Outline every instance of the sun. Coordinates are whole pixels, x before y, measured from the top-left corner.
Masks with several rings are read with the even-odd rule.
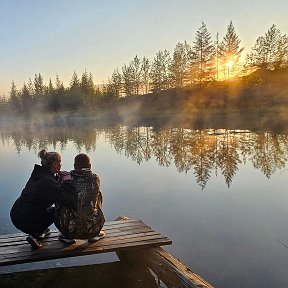
[[[234,61],[229,60],[226,64],[227,67],[230,68],[232,67],[234,63],[232,62]]]

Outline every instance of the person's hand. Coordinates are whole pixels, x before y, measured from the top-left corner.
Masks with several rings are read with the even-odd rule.
[[[65,171],[60,171],[59,174],[61,178],[63,181],[72,180],[72,178],[69,172]]]

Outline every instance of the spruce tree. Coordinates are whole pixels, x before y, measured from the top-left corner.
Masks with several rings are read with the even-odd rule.
[[[17,88],[14,81],[13,80],[11,84],[10,95],[10,106],[12,111],[18,113],[21,111],[21,105],[19,95],[17,89]]]
[[[219,55],[221,63],[222,69],[224,73],[225,78],[229,78],[235,76],[237,72],[239,69],[239,60],[244,47],[240,47],[241,40],[240,40],[238,35],[236,34],[234,26],[232,22],[231,20],[228,26],[226,34],[221,42],[219,46]]]
[[[196,35],[193,48],[193,54],[194,59],[193,59],[191,68],[193,68],[189,72],[193,74],[189,76],[195,81],[192,81],[201,85],[203,82],[211,80],[214,78],[214,63],[215,49],[213,43],[211,39],[211,35],[203,21],[201,27],[196,31]]]

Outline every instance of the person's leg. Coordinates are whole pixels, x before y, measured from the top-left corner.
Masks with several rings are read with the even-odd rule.
[[[63,242],[67,244],[72,244],[76,242],[76,240],[72,238],[73,239],[66,238],[66,236],[61,233],[58,235],[58,239]]]
[[[37,249],[42,247],[42,243],[35,237],[31,236],[33,235],[28,235],[26,239],[26,241],[30,244],[32,248]]]
[[[39,219],[33,223],[30,228],[28,234],[29,234],[26,240],[32,247],[33,248],[41,248],[43,243],[39,242],[51,233],[49,226],[54,223],[54,207],[50,207],[52,209],[48,208],[46,213]]]
[[[95,237],[91,238],[88,239],[89,244],[90,243],[93,243],[100,240],[101,239],[105,237],[105,233],[102,229]]]
[[[46,213],[43,215],[42,216],[40,220],[39,218],[37,230],[35,232],[34,236],[45,234],[49,235],[51,233],[49,227],[50,226],[54,223],[54,219],[55,207],[49,207],[51,208],[47,208]]]

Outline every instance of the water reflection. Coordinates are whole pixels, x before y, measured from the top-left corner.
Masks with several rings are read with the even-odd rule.
[[[58,143],[64,151],[67,144],[71,140],[78,150],[95,151],[98,138],[102,136],[120,153],[140,164],[151,159],[155,159],[159,166],[167,166],[174,165],[179,172],[193,171],[197,183],[204,189],[213,172],[217,175],[220,171],[225,179],[226,184],[229,188],[240,164],[252,163],[253,167],[263,172],[266,177],[270,178],[278,169],[282,169],[287,161],[288,147],[288,135],[265,132],[257,133],[246,130],[211,129],[199,130],[180,128],[167,128],[163,129],[150,127],[131,127],[123,126],[96,128],[88,126],[64,126],[59,128],[49,127],[34,129],[29,126],[22,130],[13,128],[2,129],[0,133],[3,144],[12,140],[19,154],[24,146],[36,152],[41,148],[52,144],[54,148]]]

